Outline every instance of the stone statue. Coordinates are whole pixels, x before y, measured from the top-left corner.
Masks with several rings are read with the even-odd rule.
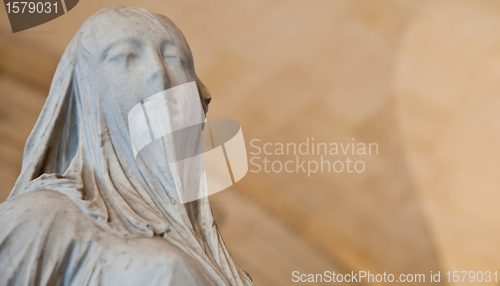
[[[195,74],[191,52],[181,32],[169,18],[137,8],[109,7],[98,11],[84,23],[67,48],[56,70],[46,103],[26,143],[21,173],[7,201],[0,205],[0,285],[253,285],[251,279],[230,256],[215,223],[207,197],[184,204],[180,202],[171,174],[136,163],[128,134],[127,114],[134,105],[150,95],[189,82],[196,82],[204,111],[207,111],[210,95]]]

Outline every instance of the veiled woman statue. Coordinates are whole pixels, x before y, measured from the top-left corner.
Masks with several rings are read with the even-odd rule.
[[[156,93],[190,82],[196,82],[205,113],[211,96],[195,75],[191,52],[181,32],[167,17],[136,8],[110,7],[97,12],[84,23],[67,48],[56,70],[46,103],[26,143],[21,173],[7,201],[0,205],[0,285],[252,285],[251,279],[229,255],[214,221],[207,197],[187,203],[181,203],[172,174],[168,171],[138,163],[131,144],[127,114],[137,103]],[[184,115],[180,113],[169,120],[177,120]]]

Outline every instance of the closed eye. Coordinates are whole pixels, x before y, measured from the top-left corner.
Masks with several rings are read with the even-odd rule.
[[[118,41],[114,43],[107,48],[103,54],[103,59],[111,62],[120,64],[124,64],[128,65],[135,60],[140,56],[140,42],[133,39],[130,40]]]
[[[134,53],[122,53],[120,54],[114,55],[113,57],[109,58],[109,61],[124,61],[128,62],[137,58],[138,56],[138,54]]]
[[[176,55],[163,55],[164,59],[178,59],[180,58]]]
[[[175,59],[183,61],[184,59],[184,54],[182,50],[179,47],[173,43],[169,42],[165,42],[162,46],[162,54],[164,59],[167,60],[171,60]]]

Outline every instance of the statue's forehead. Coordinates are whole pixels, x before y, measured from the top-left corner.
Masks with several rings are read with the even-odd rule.
[[[159,21],[154,15],[141,10],[123,8],[121,9],[111,10],[95,15],[87,25],[86,29],[83,32],[83,42],[87,49],[96,50],[104,50],[113,44],[125,40],[135,40],[141,42],[154,43],[159,43],[167,41],[184,47],[183,38],[178,30],[171,22]]]

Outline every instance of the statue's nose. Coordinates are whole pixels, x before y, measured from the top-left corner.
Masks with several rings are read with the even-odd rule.
[[[155,91],[153,92],[159,92],[168,88],[169,86],[169,81],[168,70],[166,65],[162,58],[158,55],[154,54],[155,55],[151,55],[146,74],[146,81],[149,87]]]

